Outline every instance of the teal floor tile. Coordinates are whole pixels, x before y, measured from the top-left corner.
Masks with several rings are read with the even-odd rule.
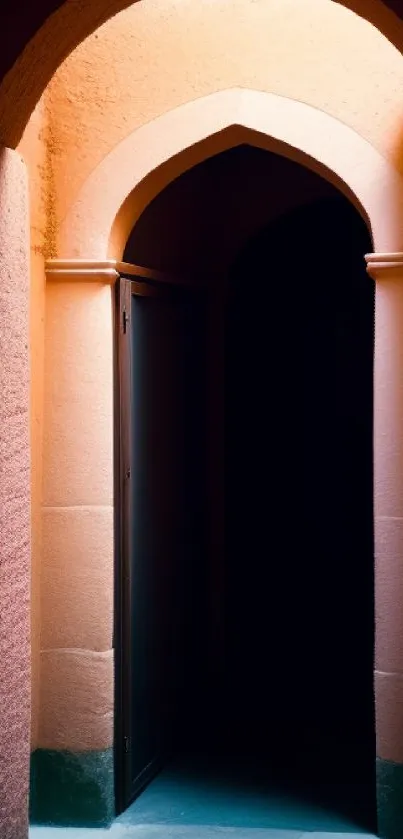
[[[268,780],[251,771],[244,773],[223,767],[199,764],[188,765],[176,763],[165,768],[148,786],[132,805],[114,821],[110,829],[30,827],[30,839],[358,839],[370,839],[373,835],[345,814],[342,806],[338,806],[337,795],[333,798],[335,804],[324,803],[325,796],[307,790],[302,794]],[[340,802],[346,793],[340,788]]]
[[[308,790],[302,794],[270,782],[250,772],[244,777],[238,772],[211,770],[207,767],[194,767],[173,765],[163,770],[136,800],[117,820],[118,824],[133,825],[168,825],[184,826],[196,825],[222,828],[253,829],[272,829],[286,831],[308,832],[317,831],[349,833],[365,835],[367,829],[356,819],[344,812],[342,806],[338,807],[337,793],[333,805],[327,801],[325,792],[321,795]],[[346,793],[340,786],[340,802]]]
[[[193,825],[139,825],[126,827],[126,833],[111,836],[111,839],[302,839],[303,835],[300,831],[285,831],[270,829],[225,827]]]
[[[304,833],[301,839],[357,839],[357,833],[348,833],[344,832],[340,833],[333,833],[329,834],[328,832],[321,831],[319,832],[309,832],[308,834]],[[373,833],[364,833],[360,835],[360,839],[377,839],[377,835]]]

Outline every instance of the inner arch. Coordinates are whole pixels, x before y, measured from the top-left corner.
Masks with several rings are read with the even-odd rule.
[[[190,591],[185,622],[190,690],[180,715],[182,764],[174,777],[180,808],[197,759],[209,774],[210,796],[219,776],[226,778],[228,796],[237,798],[246,781],[256,792],[255,826],[300,829],[375,827],[375,727],[373,697],[373,598],[372,427],[373,284],[365,272],[364,253],[372,248],[368,229],[354,207],[328,181],[283,156],[241,144],[194,167],[159,193],[140,217],[127,242],[123,259],[206,285],[209,314],[205,329],[207,385],[204,407],[206,422],[202,443],[207,453],[203,495],[208,500],[202,534],[194,534],[198,547],[189,562],[207,545],[192,578],[208,581]],[[143,818],[155,782],[132,806],[133,818]],[[192,489],[191,478],[186,499],[200,499],[200,482]],[[289,796],[287,806],[279,809],[279,788]],[[164,639],[169,628],[156,620]]]

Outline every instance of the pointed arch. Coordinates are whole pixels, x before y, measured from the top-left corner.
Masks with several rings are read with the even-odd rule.
[[[375,251],[403,251],[403,180],[397,172],[374,147],[349,127],[324,112],[298,101],[265,92],[234,88],[191,101],[168,112],[133,132],[107,155],[86,181],[60,228],[58,242],[58,257],[104,259],[108,256],[119,259],[131,229],[145,207],[167,184],[185,171],[208,157],[245,142],[282,154],[310,168],[331,182],[352,201],[366,220],[372,234]]]

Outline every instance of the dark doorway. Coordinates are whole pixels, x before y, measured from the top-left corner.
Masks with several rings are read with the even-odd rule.
[[[372,376],[374,289],[361,255],[372,247],[364,222],[345,200],[334,198],[292,211],[271,224],[249,243],[232,267],[227,321],[226,456],[226,628],[227,650],[224,677],[228,709],[226,750],[234,743],[234,731],[239,732],[237,747],[268,761],[275,776],[304,787],[354,815],[370,828],[375,824],[375,734],[373,684],[374,609],[372,474]]]
[[[178,822],[309,829],[342,829],[344,825],[375,829],[375,733],[373,687],[374,603],[372,481],[372,400],[374,287],[366,273],[363,255],[372,249],[369,234],[357,211],[327,182],[284,158],[244,146],[213,158],[182,176],[155,199],[135,226],[124,259],[171,272],[170,282],[146,281],[138,293],[129,279],[121,283],[119,330],[124,299],[130,311],[126,344],[120,340],[120,419],[125,416],[126,458],[121,464],[123,555],[119,567],[118,633],[122,654],[118,670],[117,775],[122,810],[163,765],[171,766],[129,807],[127,819],[171,823],[176,806]],[[174,272],[186,274],[185,286],[175,285]],[[191,808],[188,800],[211,802]],[[130,487],[123,476],[130,469]]]

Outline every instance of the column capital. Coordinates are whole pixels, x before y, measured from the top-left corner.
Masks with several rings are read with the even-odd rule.
[[[114,285],[119,276],[117,268],[118,264],[115,260],[98,260],[50,259],[45,262],[45,270],[47,281],[76,282],[92,282],[103,283],[107,285]]]
[[[391,252],[389,253],[370,253],[365,255],[368,273],[374,280],[381,281],[384,279],[403,278],[403,252]]]

